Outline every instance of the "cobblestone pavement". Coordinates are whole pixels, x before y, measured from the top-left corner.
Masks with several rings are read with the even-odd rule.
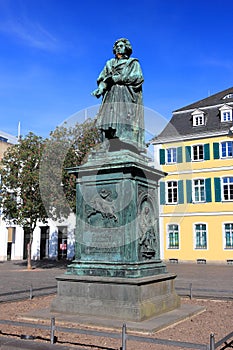
[[[27,270],[27,265],[25,261],[8,261],[0,262],[0,302],[5,301],[20,299],[30,298],[32,296],[43,295],[57,292],[56,291],[56,276],[63,274],[66,270],[67,261],[43,261],[32,261],[33,270]]]
[[[233,265],[188,264],[180,263],[168,263],[167,268],[168,272],[175,273],[177,276],[175,284],[179,295],[189,295],[190,289],[190,284],[192,284],[192,290],[193,296],[209,296],[233,298]],[[66,270],[67,261],[45,261],[33,262],[33,270],[28,272],[25,261],[7,261],[5,262],[0,262],[0,302],[5,301],[3,296],[10,292],[11,295],[5,296],[9,301],[12,296],[17,295],[17,291],[26,290],[25,294],[29,294],[28,289],[33,285],[33,291],[40,288],[44,289],[52,286],[56,292],[56,276],[63,274]],[[222,304],[211,301],[204,302],[214,303],[215,307],[220,308],[220,311],[211,309],[208,314],[203,313],[207,320],[200,320],[201,328],[206,336],[211,331],[204,328],[211,323],[211,327],[213,327],[212,322],[216,320],[217,324],[215,332],[218,332],[220,325],[224,328],[224,334],[228,333],[232,328],[231,321],[229,330],[226,330],[226,323],[227,311],[222,312]],[[45,348],[44,343],[30,342],[30,344],[24,340],[13,339],[6,338],[1,338],[0,349],[18,349],[25,350],[30,348],[35,350],[50,349],[48,343]],[[198,333],[200,336],[200,326],[197,318],[193,320],[182,323],[176,332],[180,341],[180,336],[187,333],[190,337],[190,322],[192,321],[192,332],[195,337],[194,326],[197,319]],[[219,315],[223,314],[221,321],[213,317],[210,323],[210,316],[215,312]],[[71,346],[58,346],[56,343],[56,348],[64,350],[71,350]],[[86,341],[87,336],[85,334],[85,339],[80,340],[79,345],[83,345]],[[99,344],[99,339],[92,339],[92,344]],[[151,349],[150,345],[143,344],[143,349]],[[107,349],[107,346],[97,346],[98,349]],[[185,300],[188,302],[198,302],[195,300]],[[172,337],[166,333],[166,339]],[[87,346],[79,348],[76,349],[83,349]],[[94,345],[89,346],[94,349]],[[41,299],[37,298],[36,302]],[[186,328],[189,330],[185,333]],[[174,330],[170,331],[174,334]],[[51,345],[51,349],[55,346]],[[4,308],[4,303],[1,307]],[[228,301],[225,303],[232,303]],[[200,341],[205,342],[201,339]]]
[[[167,266],[168,271],[176,274],[177,276],[175,284],[178,294],[182,295],[186,295],[190,296],[190,283],[191,285],[191,292],[193,297],[213,297],[222,298],[233,299],[233,265],[217,264],[194,264],[182,263],[176,264],[172,263],[168,263]]]
[[[10,261],[0,262],[0,302],[15,299],[29,297],[32,291],[33,296],[56,292],[56,276],[63,274],[66,271],[67,261],[33,261],[33,270],[27,271],[26,261]],[[182,263],[167,263],[167,268],[168,272],[175,273],[177,276],[175,284],[178,294],[190,296],[190,291],[193,297],[204,297],[213,296],[223,298],[233,298],[233,265],[194,264]]]

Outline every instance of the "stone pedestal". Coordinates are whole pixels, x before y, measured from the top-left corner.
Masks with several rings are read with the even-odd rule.
[[[106,318],[115,318],[124,321],[132,321],[139,322],[172,310],[180,306],[180,301],[174,289],[174,283],[175,275],[166,273],[148,277],[138,278],[116,278],[83,276],[65,275],[57,277],[58,285],[58,295],[52,303],[51,311],[59,312],[67,314],[73,314],[95,316]]]
[[[76,174],[77,180],[76,190],[77,194],[77,217],[76,250],[75,261],[68,268],[67,273],[87,276],[130,277],[135,278],[164,273],[167,269],[160,259],[159,235],[158,180],[165,174],[148,166],[147,159],[128,150],[123,150],[119,152],[105,152],[92,155],[91,159],[81,167],[69,170]]]
[[[76,251],[75,260],[68,266],[66,274],[57,278],[58,284],[58,295],[52,305],[52,310],[59,312],[107,317],[113,317],[127,320],[140,321],[179,307],[179,299],[174,290],[174,282],[175,276],[167,273],[166,266],[160,259],[158,191],[158,181],[165,174],[148,166],[146,158],[127,149],[114,152],[97,152],[92,154],[86,163],[78,168],[69,169],[76,175],[77,212]]]

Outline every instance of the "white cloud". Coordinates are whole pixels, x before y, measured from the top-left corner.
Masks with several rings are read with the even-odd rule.
[[[58,43],[55,37],[53,36],[47,31],[39,24],[23,20],[24,21],[15,21],[9,20],[0,26],[0,31],[8,34],[15,37],[25,44],[32,47],[44,50],[56,50],[58,47]]]

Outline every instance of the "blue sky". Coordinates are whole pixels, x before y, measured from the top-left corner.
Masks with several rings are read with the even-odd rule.
[[[116,39],[127,36],[133,47],[132,57],[137,57],[141,64],[145,81],[143,86],[145,106],[160,113],[165,121],[171,119],[172,111],[229,87],[233,86],[233,61],[232,24],[233,2],[229,0],[222,1],[218,0],[154,0],[113,2],[104,0],[0,0],[0,42],[1,46],[0,65],[0,100],[1,130],[16,135],[18,122],[21,121],[21,134],[26,134],[30,131],[42,136],[47,136],[51,130],[75,113],[101,102],[90,94],[96,87],[96,80],[107,59],[112,58],[112,46]]]

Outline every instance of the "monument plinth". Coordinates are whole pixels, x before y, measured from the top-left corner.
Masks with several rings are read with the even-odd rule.
[[[81,167],[69,171],[76,173],[77,181],[77,208],[79,208],[77,218],[77,227],[76,254],[75,261],[68,268],[67,273],[81,275],[115,277],[140,277],[151,276],[166,272],[166,266],[160,261],[159,242],[158,213],[158,181],[162,173],[149,167],[143,156],[136,155],[127,149],[117,152],[101,152]]]
[[[166,266],[160,259],[158,195],[158,181],[165,174],[148,166],[145,157],[134,153],[128,150],[122,150],[118,152],[96,152],[90,157],[88,162],[77,168],[69,169],[76,174],[77,208],[76,254],[75,259],[68,267],[65,275],[57,277],[58,285],[58,295],[51,306],[53,311],[66,313],[107,317],[113,317],[121,319],[140,321],[173,309],[179,307],[179,299],[174,288],[175,275],[167,273]]]
[[[98,88],[94,93],[95,97],[103,96],[103,101],[97,119],[97,124],[102,136],[102,144],[99,150],[93,151],[85,164],[68,170],[76,175],[77,210],[76,241],[75,259],[68,267],[65,275],[57,277],[58,287],[58,294],[52,304],[52,311],[74,314],[117,318],[122,320],[141,321],[174,309],[180,305],[180,301],[174,289],[174,280],[176,276],[167,272],[166,266],[160,259],[159,219],[158,196],[158,181],[164,176],[163,172],[148,166],[148,158],[142,153],[145,149],[144,134],[144,125],[141,88],[143,79],[138,60],[129,58],[132,49],[127,39],[121,39],[116,42],[114,47],[116,58],[108,61],[98,80]]]

